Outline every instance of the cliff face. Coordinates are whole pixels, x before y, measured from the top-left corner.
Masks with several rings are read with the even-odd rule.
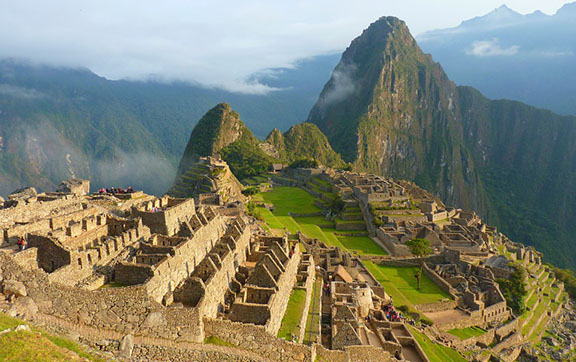
[[[564,253],[557,250],[569,246],[569,235],[576,230],[567,220],[576,213],[576,200],[572,191],[576,178],[576,118],[560,116],[516,102],[488,100],[471,87],[458,87],[450,81],[440,66],[422,52],[402,21],[389,17],[379,19],[354,40],[345,52],[310,114],[308,121],[315,123],[345,160],[350,161],[359,169],[416,181],[419,185],[440,195],[447,203],[477,210],[517,241],[535,245],[545,252],[550,259],[567,266],[576,266],[576,252]]]

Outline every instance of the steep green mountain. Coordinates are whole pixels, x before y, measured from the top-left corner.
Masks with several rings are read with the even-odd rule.
[[[13,60],[0,60],[0,195],[5,195],[17,188],[31,185],[43,190],[52,190],[63,180],[73,175],[91,179],[93,188],[105,186],[125,186],[129,183],[148,192],[160,194],[166,191],[173,181],[178,163],[195,122],[216,103],[226,101],[242,112],[244,119],[258,137],[264,138],[271,127],[270,122],[283,131],[305,118],[337,60],[333,54],[302,60],[290,69],[279,68],[256,74],[250,79],[278,89],[267,94],[242,94],[191,84],[107,80],[86,69],[59,68],[35,65]]]
[[[442,67],[421,51],[404,22],[392,17],[384,17],[372,24],[347,48],[307,119],[320,127],[336,150],[359,169],[416,181],[419,185],[438,194],[448,203],[480,211],[490,224],[498,225],[502,231],[517,241],[536,246],[552,261],[565,266],[576,267],[576,250],[571,248],[572,236],[576,231],[576,224],[572,222],[576,209],[576,118],[561,116],[517,102],[488,100],[473,88],[456,86],[445,74]]]
[[[321,132],[317,126],[311,123],[303,123],[291,127],[288,131],[283,134],[277,129],[273,130],[266,139],[264,143],[261,147],[265,150],[272,156],[285,163],[290,163],[299,159],[312,158],[316,160],[319,164],[334,167],[341,167],[345,164],[340,155],[333,150],[325,135]]]
[[[229,104],[220,103],[209,111],[200,119],[191,133],[190,139],[182,156],[174,184],[170,193],[181,195],[187,191],[199,189],[196,185],[199,179],[197,175],[200,168],[198,161],[200,157],[218,155],[228,164],[234,175],[242,179],[268,172],[272,163],[289,163],[296,160],[313,158],[323,165],[334,167],[340,167],[345,165],[341,158],[331,147],[326,137],[314,124],[305,123],[294,126],[283,134],[277,129],[272,130],[265,141],[260,142],[241,120],[239,114],[233,110]]]

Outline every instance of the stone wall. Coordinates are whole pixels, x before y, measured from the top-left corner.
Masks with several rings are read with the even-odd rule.
[[[177,248],[174,256],[167,258],[154,268],[154,276],[147,281],[145,285],[150,296],[158,302],[162,301],[165,295],[172,293],[180,283],[190,276],[196,267],[204,258],[223,234],[226,228],[224,216],[216,216],[206,225],[197,230],[190,240],[181,245]]]
[[[426,264],[428,263],[423,263],[423,271],[434,283],[438,285],[438,287],[450,295],[454,300],[458,299],[457,292],[448,282],[441,277]]]
[[[195,213],[195,206],[194,199],[168,199],[166,209],[155,212],[133,209],[132,213],[134,216],[141,217],[144,224],[149,227],[152,233],[162,234],[171,236],[178,232],[181,223],[188,220],[190,216]]]
[[[145,288],[141,286],[101,289],[91,291],[50,282],[46,273],[41,270],[27,270],[19,265],[11,256],[0,253],[0,279],[21,281],[25,286],[28,295],[38,307],[39,313],[56,317],[63,320],[80,325],[84,325],[107,330],[112,330],[125,334],[163,338],[178,341],[187,341],[202,342],[204,338],[202,322],[197,310],[187,309],[166,308],[149,297]]]
[[[403,244],[398,243],[395,239],[391,237],[385,232],[381,229],[379,227],[376,231],[376,236],[394,256],[412,256],[412,254],[407,246]]]
[[[514,318],[514,319],[507,323],[495,329],[495,336],[499,342],[500,341],[501,341],[506,337],[515,332],[519,331],[520,325],[519,327],[519,322],[518,318]]]
[[[75,198],[71,199],[60,199],[52,201],[42,202],[35,202],[30,204],[17,206],[5,209],[0,209],[0,247],[16,244],[18,237],[27,234],[49,229],[50,227],[50,217],[55,214],[68,214],[79,211],[84,210],[84,204],[78,199]]]
[[[454,346],[459,349],[463,349],[471,347],[479,344],[487,346],[491,344],[495,337],[495,330],[496,329],[492,328],[482,335],[473,337],[458,341],[454,342]]]
[[[296,247],[292,256],[289,260],[285,267],[285,271],[280,277],[278,281],[278,288],[275,294],[273,295],[269,304],[270,318],[266,324],[266,330],[271,334],[275,336],[280,328],[281,324],[291,293],[296,281],[296,276],[301,257],[300,249]]]
[[[218,319],[204,318],[204,332],[206,336],[214,336],[239,347],[251,350],[271,361],[314,361],[311,348],[307,346],[283,340],[271,335],[266,331],[265,327]]]
[[[236,240],[236,248],[230,253],[225,256],[219,269],[205,284],[205,294],[196,307],[200,310],[200,315],[208,317],[215,318],[218,312],[222,312],[225,304],[224,297],[231,281],[234,276],[239,265],[245,264],[247,251],[249,248],[251,235],[249,227],[245,227],[240,235]]]
[[[456,301],[452,300],[450,301],[443,302],[424,304],[420,304],[415,306],[418,311],[422,313],[430,313],[444,311],[451,310],[456,308],[458,304]]]
[[[306,328],[306,324],[308,315],[308,311],[310,306],[314,287],[315,277],[315,267],[314,260],[311,256],[307,255],[305,261],[304,257],[302,258],[301,267],[307,266],[305,273],[306,280],[303,287],[296,287],[298,288],[302,288],[306,290],[306,295],[303,312],[299,323],[300,329],[300,333],[298,337],[298,341],[303,344]],[[304,273],[303,272],[299,272],[298,278],[301,278]]]
[[[339,231],[349,231],[360,230],[364,230],[366,229],[366,225],[362,222],[359,222],[355,223],[336,223],[335,228]]]

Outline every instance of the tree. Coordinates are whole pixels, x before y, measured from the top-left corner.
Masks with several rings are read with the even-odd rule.
[[[318,162],[314,159],[300,159],[293,162],[288,166],[292,169],[297,168],[316,168],[319,166]]]
[[[418,269],[415,274],[415,278],[417,279],[417,289],[420,290],[420,283],[421,279],[422,271],[421,269]]]
[[[496,280],[499,285],[501,291],[506,300],[508,306],[509,306],[519,315],[525,311],[525,298],[527,294],[526,285],[526,270],[520,263],[511,263],[510,265],[514,270],[508,279],[502,278]]]
[[[432,253],[433,251],[430,246],[430,241],[424,238],[416,238],[406,242],[406,244],[409,248],[412,254],[418,257],[423,257],[428,255]]]

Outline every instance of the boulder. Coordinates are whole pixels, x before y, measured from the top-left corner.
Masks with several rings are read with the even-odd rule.
[[[36,197],[37,196],[37,192],[35,188],[31,187],[26,187],[28,188],[23,188],[16,190],[13,192],[8,196],[9,200],[14,201],[18,201],[22,200],[27,201]]]
[[[30,327],[27,325],[19,325],[14,329],[16,332],[21,331],[31,331]]]
[[[151,328],[164,325],[166,324],[166,320],[161,312],[153,312],[148,315],[143,324],[144,327],[148,327]]]
[[[4,280],[3,283],[3,294],[7,296],[9,296],[13,295],[18,297],[19,296],[27,296],[27,291],[25,285],[21,282],[13,280]]]
[[[36,304],[32,298],[25,296],[24,297],[20,297],[16,299],[15,303],[11,306],[7,313],[9,316],[14,317],[19,316],[27,318],[31,318],[38,312],[38,308]]]
[[[132,352],[134,347],[134,340],[132,335],[128,334],[123,337],[120,344],[119,353],[119,357],[126,359],[130,358],[132,356]]]

